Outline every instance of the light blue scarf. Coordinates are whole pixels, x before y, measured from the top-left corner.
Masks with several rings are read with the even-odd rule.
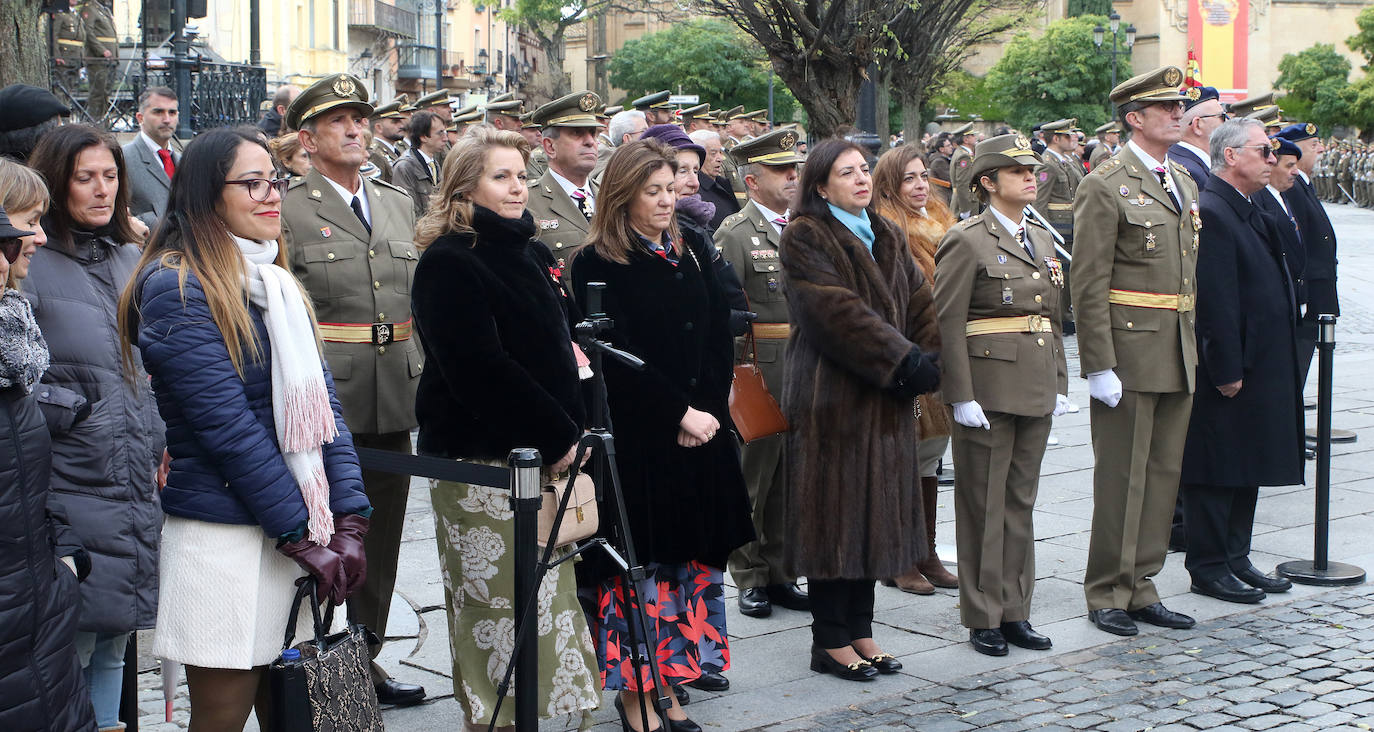
[[[867,211],[861,209],[861,215],[856,216],[832,204],[827,204],[833,216],[863,242],[871,255],[875,239],[875,235]]]

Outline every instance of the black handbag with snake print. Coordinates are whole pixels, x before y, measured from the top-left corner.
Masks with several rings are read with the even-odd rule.
[[[317,584],[312,576],[302,581],[293,601],[283,644],[283,654],[269,666],[273,716],[277,732],[379,732],[384,729],[375,690],[370,677],[369,641],[375,642],[375,635],[362,624],[350,623],[344,631],[330,635],[325,632],[332,623],[333,605],[322,617],[315,590]],[[313,639],[289,646],[295,635],[297,618],[303,601],[310,605],[315,628]]]

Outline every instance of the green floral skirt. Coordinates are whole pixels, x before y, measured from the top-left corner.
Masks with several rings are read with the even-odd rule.
[[[471,723],[488,725],[495,706],[498,686],[512,657],[514,642],[514,568],[513,519],[508,490],[461,483],[431,480],[431,495],[448,618],[455,695]],[[542,717],[573,716],[583,730],[591,725],[590,711],[600,705],[601,695],[594,652],[582,608],[577,599],[574,567],[571,562],[555,567],[546,574],[538,592],[539,706]],[[502,703],[497,726],[514,725],[514,685]]]

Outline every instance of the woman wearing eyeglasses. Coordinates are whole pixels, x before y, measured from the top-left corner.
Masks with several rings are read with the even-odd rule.
[[[83,583],[77,647],[88,679],[98,725],[103,729],[117,725],[126,642],[130,632],[152,627],[156,618],[158,541],[162,518],[155,486],[155,473],[163,453],[164,435],[146,375],[138,361],[121,362],[116,333],[115,305],[138,260],[141,237],[132,230],[126,172],[121,149],[112,137],[89,125],[67,125],[45,132],[28,161],[44,180],[51,194],[48,212],[40,221],[49,241],[32,254],[23,288],[52,356],[38,397],[56,404],[63,417],[52,422],[52,491],[92,559],[92,575]],[[70,408],[82,400],[90,407],[84,418]]]
[[[287,180],[274,178],[272,158],[259,140],[235,129],[203,132],[187,147],[169,193],[169,213],[146,248],[118,309],[124,360],[133,361],[135,345],[147,367],[167,429],[171,467],[161,499],[165,513],[154,655],[185,664],[193,729],[239,731],[255,706],[261,728],[273,730],[264,667],[279,654],[297,581],[309,575],[316,580],[319,598],[340,605],[361,586],[366,572],[362,543],[371,509],[363,490],[358,460],[323,358],[311,304],[286,266],[287,256],[279,246],[281,197]]]

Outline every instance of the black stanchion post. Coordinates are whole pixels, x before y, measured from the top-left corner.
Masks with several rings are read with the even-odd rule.
[[[129,635],[125,653],[119,717],[125,724],[125,732],[138,732],[139,724],[138,689],[138,656],[137,631],[132,631]]]
[[[1318,317],[1318,408],[1314,543],[1314,557],[1312,561],[1299,560],[1284,562],[1278,566],[1277,573],[1296,583],[1323,586],[1353,585],[1365,582],[1365,571],[1353,565],[1328,561],[1331,438],[1333,371],[1335,315],[1323,314]]]
[[[508,462],[511,467],[511,503],[514,514],[514,553],[515,575],[514,616],[519,622],[537,623],[537,619],[526,612],[537,613],[538,554],[537,537],[538,512],[540,505],[540,470],[542,463],[539,451],[529,448],[518,448],[509,453]],[[512,662],[517,672],[515,680],[515,729],[520,730],[537,730],[539,682],[538,671],[538,644],[534,638],[529,638],[517,644]],[[527,608],[533,602],[537,608]]]

